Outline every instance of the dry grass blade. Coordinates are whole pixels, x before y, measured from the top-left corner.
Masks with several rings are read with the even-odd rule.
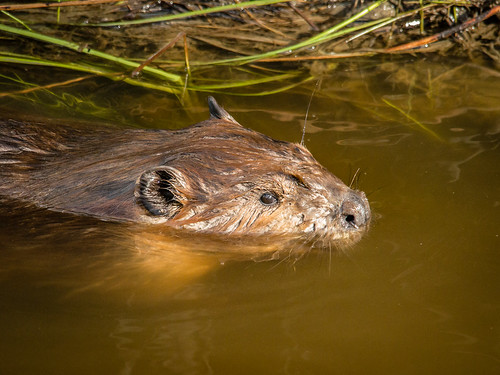
[[[46,2],[40,3],[24,4],[20,4],[0,5],[0,10],[7,10],[5,11],[14,10],[27,10],[32,9],[51,8],[70,7],[88,5],[93,5],[111,3],[115,3],[119,0],[75,0],[76,1],[53,2],[55,3]]]

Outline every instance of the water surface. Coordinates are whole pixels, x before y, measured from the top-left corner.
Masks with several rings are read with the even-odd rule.
[[[500,130],[500,73],[485,63],[480,64],[408,58],[394,61],[363,61],[339,65],[324,76],[310,106],[305,142],[317,159],[336,175],[367,193],[375,217],[369,235],[344,254],[315,249],[300,259],[257,261],[251,257],[235,260],[214,254],[185,255],[186,249],[164,255],[155,246],[155,237],[145,238],[137,228],[26,207],[16,202],[0,207],[0,369],[3,374],[113,374],[205,374],[209,373],[274,374],[496,374],[500,372],[500,214],[499,134]],[[190,105],[183,107],[176,98],[99,79],[41,98],[50,106],[41,106],[18,99],[2,99],[0,106],[4,113],[66,119],[75,118],[145,127],[180,128],[208,117],[205,94],[192,95]],[[276,138],[297,142],[301,138],[304,116],[315,81],[294,90],[266,97],[215,96],[240,123]]]

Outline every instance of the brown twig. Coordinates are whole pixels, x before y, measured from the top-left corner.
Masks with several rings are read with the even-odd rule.
[[[273,28],[267,25],[263,22],[253,15],[251,11],[247,9],[243,9],[244,12],[259,26],[267,30],[279,35],[283,37],[286,37],[286,35],[280,31]],[[240,0],[233,0],[237,3],[240,3]]]
[[[179,32],[175,38],[173,39],[163,47],[148,58],[131,73],[131,77],[135,77],[147,66],[153,61],[160,56],[167,50],[172,47],[175,43],[183,37],[185,36],[185,32]]]
[[[310,20],[297,8],[295,6],[293,3],[287,3],[288,6],[296,13],[307,23],[309,24],[314,31],[319,31],[319,28]]]
[[[461,24],[444,31],[425,38],[420,39],[420,40],[389,48],[382,50],[385,52],[395,52],[404,51],[421,47],[435,42],[446,38],[453,34],[460,32],[483,21],[492,16],[500,12],[500,6],[496,6],[488,11],[483,13],[476,17],[468,20]]]
[[[42,8],[55,8],[69,6],[92,5],[107,3],[117,2],[120,0],[76,0],[72,1],[58,2],[50,3],[46,2],[42,3],[20,4],[0,5],[0,10],[6,11],[19,10],[33,9]]]

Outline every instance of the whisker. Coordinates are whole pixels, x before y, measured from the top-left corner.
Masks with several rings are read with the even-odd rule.
[[[331,276],[332,259],[332,244],[330,243],[328,244],[329,252],[329,257],[328,274],[330,278]]]
[[[302,136],[300,144],[302,146],[304,146],[305,137],[307,122],[308,115],[312,101],[313,98],[315,93],[320,85],[320,84],[322,80],[320,77],[316,83],[315,87],[312,92],[310,98],[309,102],[307,107],[305,116],[303,129]]]
[[[354,182],[359,175],[360,169],[359,167],[354,174],[349,185],[349,188],[352,188],[354,183]],[[357,182],[356,184],[356,189],[357,187]]]

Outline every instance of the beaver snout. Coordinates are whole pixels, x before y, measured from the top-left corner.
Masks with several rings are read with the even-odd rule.
[[[342,203],[340,213],[343,220],[342,222],[344,226],[347,230],[358,230],[364,227],[368,227],[371,217],[371,213],[370,209],[369,204],[364,193],[357,191],[349,192],[347,196]]]

